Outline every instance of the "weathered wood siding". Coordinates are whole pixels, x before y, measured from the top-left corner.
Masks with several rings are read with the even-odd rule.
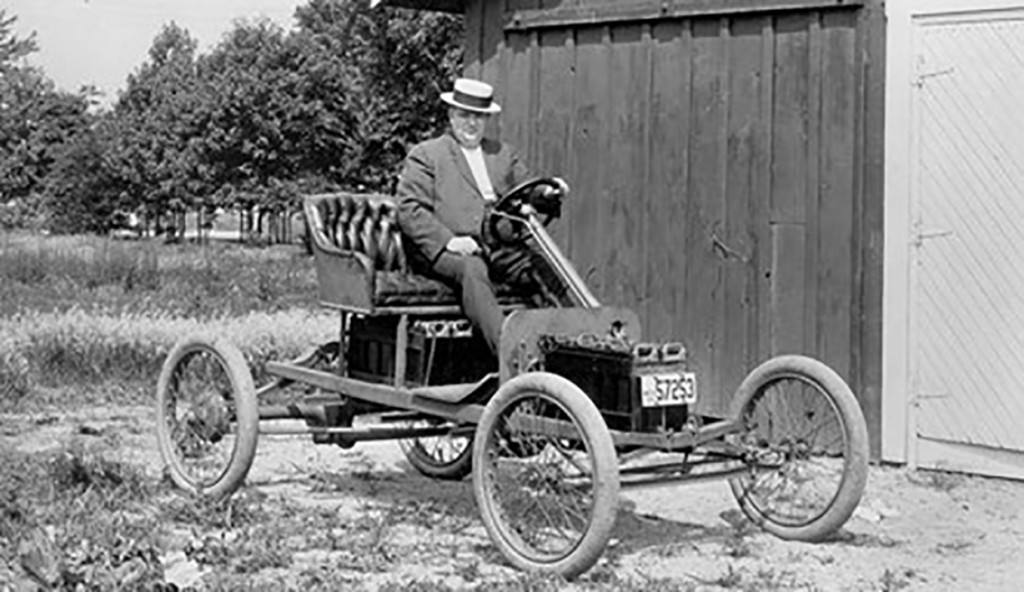
[[[640,314],[650,340],[682,339],[702,379],[700,390],[705,411],[724,411],[739,381],[755,365],[773,354],[799,352],[820,357],[849,381],[860,397],[873,435],[878,433],[880,366],[882,163],[882,18],[875,2],[858,5],[808,1],[674,2],[657,15],[661,3],[637,1],[472,0],[467,3],[467,72],[496,84],[504,110],[495,133],[521,147],[536,172],[566,176],[574,190],[555,234],[601,301],[630,306]]]

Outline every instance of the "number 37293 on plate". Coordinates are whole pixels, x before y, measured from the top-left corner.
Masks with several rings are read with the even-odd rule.
[[[653,407],[668,406],[684,404],[691,405],[695,403],[697,398],[696,377],[693,372],[664,372],[660,373],[645,374],[640,376],[641,392],[641,403],[643,407]]]

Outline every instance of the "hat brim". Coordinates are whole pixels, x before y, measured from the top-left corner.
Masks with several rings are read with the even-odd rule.
[[[499,104],[493,101],[490,104],[487,108],[482,108],[461,103],[454,99],[454,92],[443,92],[441,95],[441,100],[451,106],[474,112],[488,114],[494,114],[502,112]]]

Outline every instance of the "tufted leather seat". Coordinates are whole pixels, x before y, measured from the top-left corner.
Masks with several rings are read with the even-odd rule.
[[[455,293],[444,284],[411,272],[403,245],[403,237],[397,225],[397,206],[391,197],[377,194],[330,193],[305,197],[304,208],[309,227],[319,286],[321,302],[327,306],[360,313],[417,312],[457,312],[459,303]],[[498,286],[499,301],[505,305],[525,305],[528,300],[526,294],[518,294],[503,286]]]

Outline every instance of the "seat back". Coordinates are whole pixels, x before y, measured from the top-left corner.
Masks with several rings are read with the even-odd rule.
[[[409,268],[402,242],[402,236],[397,223],[397,203],[389,196],[378,194],[362,194],[339,192],[306,196],[304,207],[313,240],[321,244],[325,243],[342,251],[359,253],[366,256],[376,270],[408,272]]]

